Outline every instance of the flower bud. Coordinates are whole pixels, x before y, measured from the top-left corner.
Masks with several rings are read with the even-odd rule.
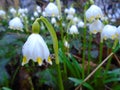
[[[32,25],[32,32],[35,33],[39,33],[40,31],[40,26],[38,22],[36,20]]]

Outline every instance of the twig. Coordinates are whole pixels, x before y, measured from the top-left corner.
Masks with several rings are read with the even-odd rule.
[[[105,88],[108,90],[114,90],[112,89],[106,85],[105,84]]]
[[[74,89],[77,90],[78,90],[84,82],[85,82],[98,70],[110,57],[115,53],[111,52],[113,53],[109,54],[109,56],[108,56],[95,68],[84,80],[79,86]]]
[[[120,67],[120,61],[118,57],[117,57],[115,53],[114,56],[116,59]]]

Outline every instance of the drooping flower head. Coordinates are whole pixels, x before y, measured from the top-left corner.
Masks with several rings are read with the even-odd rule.
[[[39,17],[38,11],[37,13],[36,11],[33,13],[35,17]]]
[[[36,6],[36,9],[38,13],[41,13],[42,11],[40,6]]]
[[[76,11],[75,8],[71,7],[68,9],[68,14],[74,15]]]
[[[38,34],[34,33],[30,35],[27,40],[23,46],[22,51],[24,58],[22,59],[24,59],[22,63],[22,65],[23,65],[29,62],[30,59],[34,61],[35,62],[39,62],[37,63],[41,66],[43,64],[43,60],[47,60],[45,61],[51,64],[53,63],[50,61],[50,56],[49,58],[50,53],[46,44],[42,37]]]
[[[79,34],[78,29],[76,25],[72,25],[69,30],[68,33],[71,34],[78,34],[78,32]]]
[[[53,16],[51,19],[51,23],[54,24],[56,23],[56,20]]]
[[[43,59],[44,60],[50,64],[52,64],[52,62],[50,58],[50,53],[48,48],[45,42],[42,37],[38,34],[40,27],[38,21],[37,23],[35,22],[32,27],[33,33],[29,36],[27,40],[23,46],[22,50],[23,56],[23,60],[22,65],[23,65],[29,62],[29,60],[33,60],[34,62],[38,62],[38,63],[40,67],[43,63]]]
[[[77,25],[78,27],[83,28],[84,26],[84,22],[81,20],[80,20]]]
[[[5,17],[6,13],[4,10],[0,10],[0,17]]]
[[[64,46],[67,48],[71,47],[70,46],[68,42],[68,41],[65,40],[64,42]]]
[[[12,7],[12,8],[9,9],[10,13],[14,15],[17,13],[16,9]]]
[[[69,20],[73,20],[74,16],[70,14],[68,14],[66,19]]]
[[[45,9],[45,12],[46,16],[51,17],[55,17],[59,15],[59,11],[58,8],[54,3],[50,2]]]
[[[23,26],[22,22],[19,17],[17,17],[13,18],[13,19],[9,21],[9,27],[10,29],[23,31]]]
[[[100,7],[96,6],[97,5],[94,5],[90,6],[90,7],[86,12],[85,14],[88,21],[90,21],[90,22],[96,19],[97,18],[102,18],[103,17],[103,13]]]
[[[115,26],[109,25],[108,25],[104,26],[104,27],[101,34],[101,39],[103,40],[104,39],[105,40],[110,39],[115,40],[118,36],[117,32],[117,28]]]
[[[97,34],[99,32],[101,32],[104,26],[100,20],[96,20],[91,24],[89,25],[89,29],[90,33]]]

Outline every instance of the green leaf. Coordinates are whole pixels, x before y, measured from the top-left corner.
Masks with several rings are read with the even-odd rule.
[[[105,79],[105,83],[116,82],[116,81],[120,81],[120,77],[118,78],[113,78],[106,80]]]
[[[82,83],[84,81],[76,78],[69,77],[69,80],[73,81],[75,83],[75,87],[76,86]],[[90,90],[93,90],[92,85],[91,87],[88,83],[84,82],[82,85]]]
[[[0,90],[13,90],[7,87],[2,87],[2,89]]]
[[[39,79],[39,83],[37,84],[42,85],[44,84],[47,85],[51,87],[54,87],[54,89],[57,85],[57,78],[55,76],[55,69],[53,68],[49,68],[51,69],[47,69],[43,71],[41,71],[35,74],[41,79]]]
[[[72,76],[77,77],[76,74],[76,73],[74,69],[71,61],[65,56],[61,50],[59,50],[59,56],[61,57],[59,57],[62,62],[65,63],[66,63],[66,64],[68,71],[69,72],[70,72],[69,76]]]
[[[8,82],[9,75],[8,74],[5,68],[5,65],[8,63],[9,59],[1,59],[0,62],[0,84],[4,84]]]

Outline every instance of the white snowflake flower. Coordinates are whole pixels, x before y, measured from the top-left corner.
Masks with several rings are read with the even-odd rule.
[[[9,8],[11,9],[9,10],[11,14],[15,15],[17,11],[16,10],[16,9],[12,7],[13,8]]]
[[[23,26],[22,22],[19,17],[17,17],[13,18],[13,19],[9,21],[9,27],[10,29],[23,31]]]
[[[72,25],[69,30],[68,33],[71,34],[79,34],[78,29],[76,25]]]
[[[79,28],[83,28],[84,26],[84,22],[80,20],[77,25]]]
[[[51,23],[54,24],[56,23],[56,20],[53,16],[51,19]]]
[[[44,60],[50,64],[52,64],[52,62],[50,58],[50,53],[48,48],[45,42],[42,37],[38,34],[33,33],[33,34],[30,35],[27,40],[23,46],[22,50],[23,56],[23,60],[22,65],[23,65],[29,62],[30,59],[34,61],[34,62],[38,62],[38,63],[40,67],[43,63],[43,59]]]
[[[103,13],[100,7],[99,7],[95,5],[91,5],[89,9],[87,10],[85,14],[88,21],[90,21],[90,22],[96,19],[97,18],[102,18],[103,17]]]
[[[79,22],[79,18],[78,17],[74,17],[73,20],[73,21],[75,24]]]
[[[0,17],[4,17],[6,14],[7,13],[3,10],[0,10]]]
[[[104,27],[101,34],[101,39],[103,40],[104,39],[105,40],[110,39],[114,40],[118,37],[117,28],[115,26],[109,25],[108,25],[104,26]]]
[[[36,8],[37,12],[40,13],[42,12],[41,7],[37,5]]]
[[[67,48],[71,47],[70,46],[68,42],[68,41],[65,40],[64,42],[64,46]]]
[[[69,9],[67,8],[65,8],[64,11],[64,13],[68,14]]]
[[[31,15],[31,20],[34,21],[36,19],[32,16]]]
[[[50,2],[45,9],[46,16],[51,17],[55,17],[59,15],[59,12],[58,8],[55,4]]]
[[[66,19],[69,20],[73,20],[74,16],[70,14],[68,14]]]
[[[74,15],[76,11],[75,8],[71,7],[70,7],[68,11],[68,14]]]
[[[97,34],[98,32],[102,32],[104,26],[102,22],[100,20],[96,20],[91,24],[89,25],[89,29],[90,33]]]
[[[38,11],[37,13],[35,10],[34,15],[35,17],[39,17]]]

